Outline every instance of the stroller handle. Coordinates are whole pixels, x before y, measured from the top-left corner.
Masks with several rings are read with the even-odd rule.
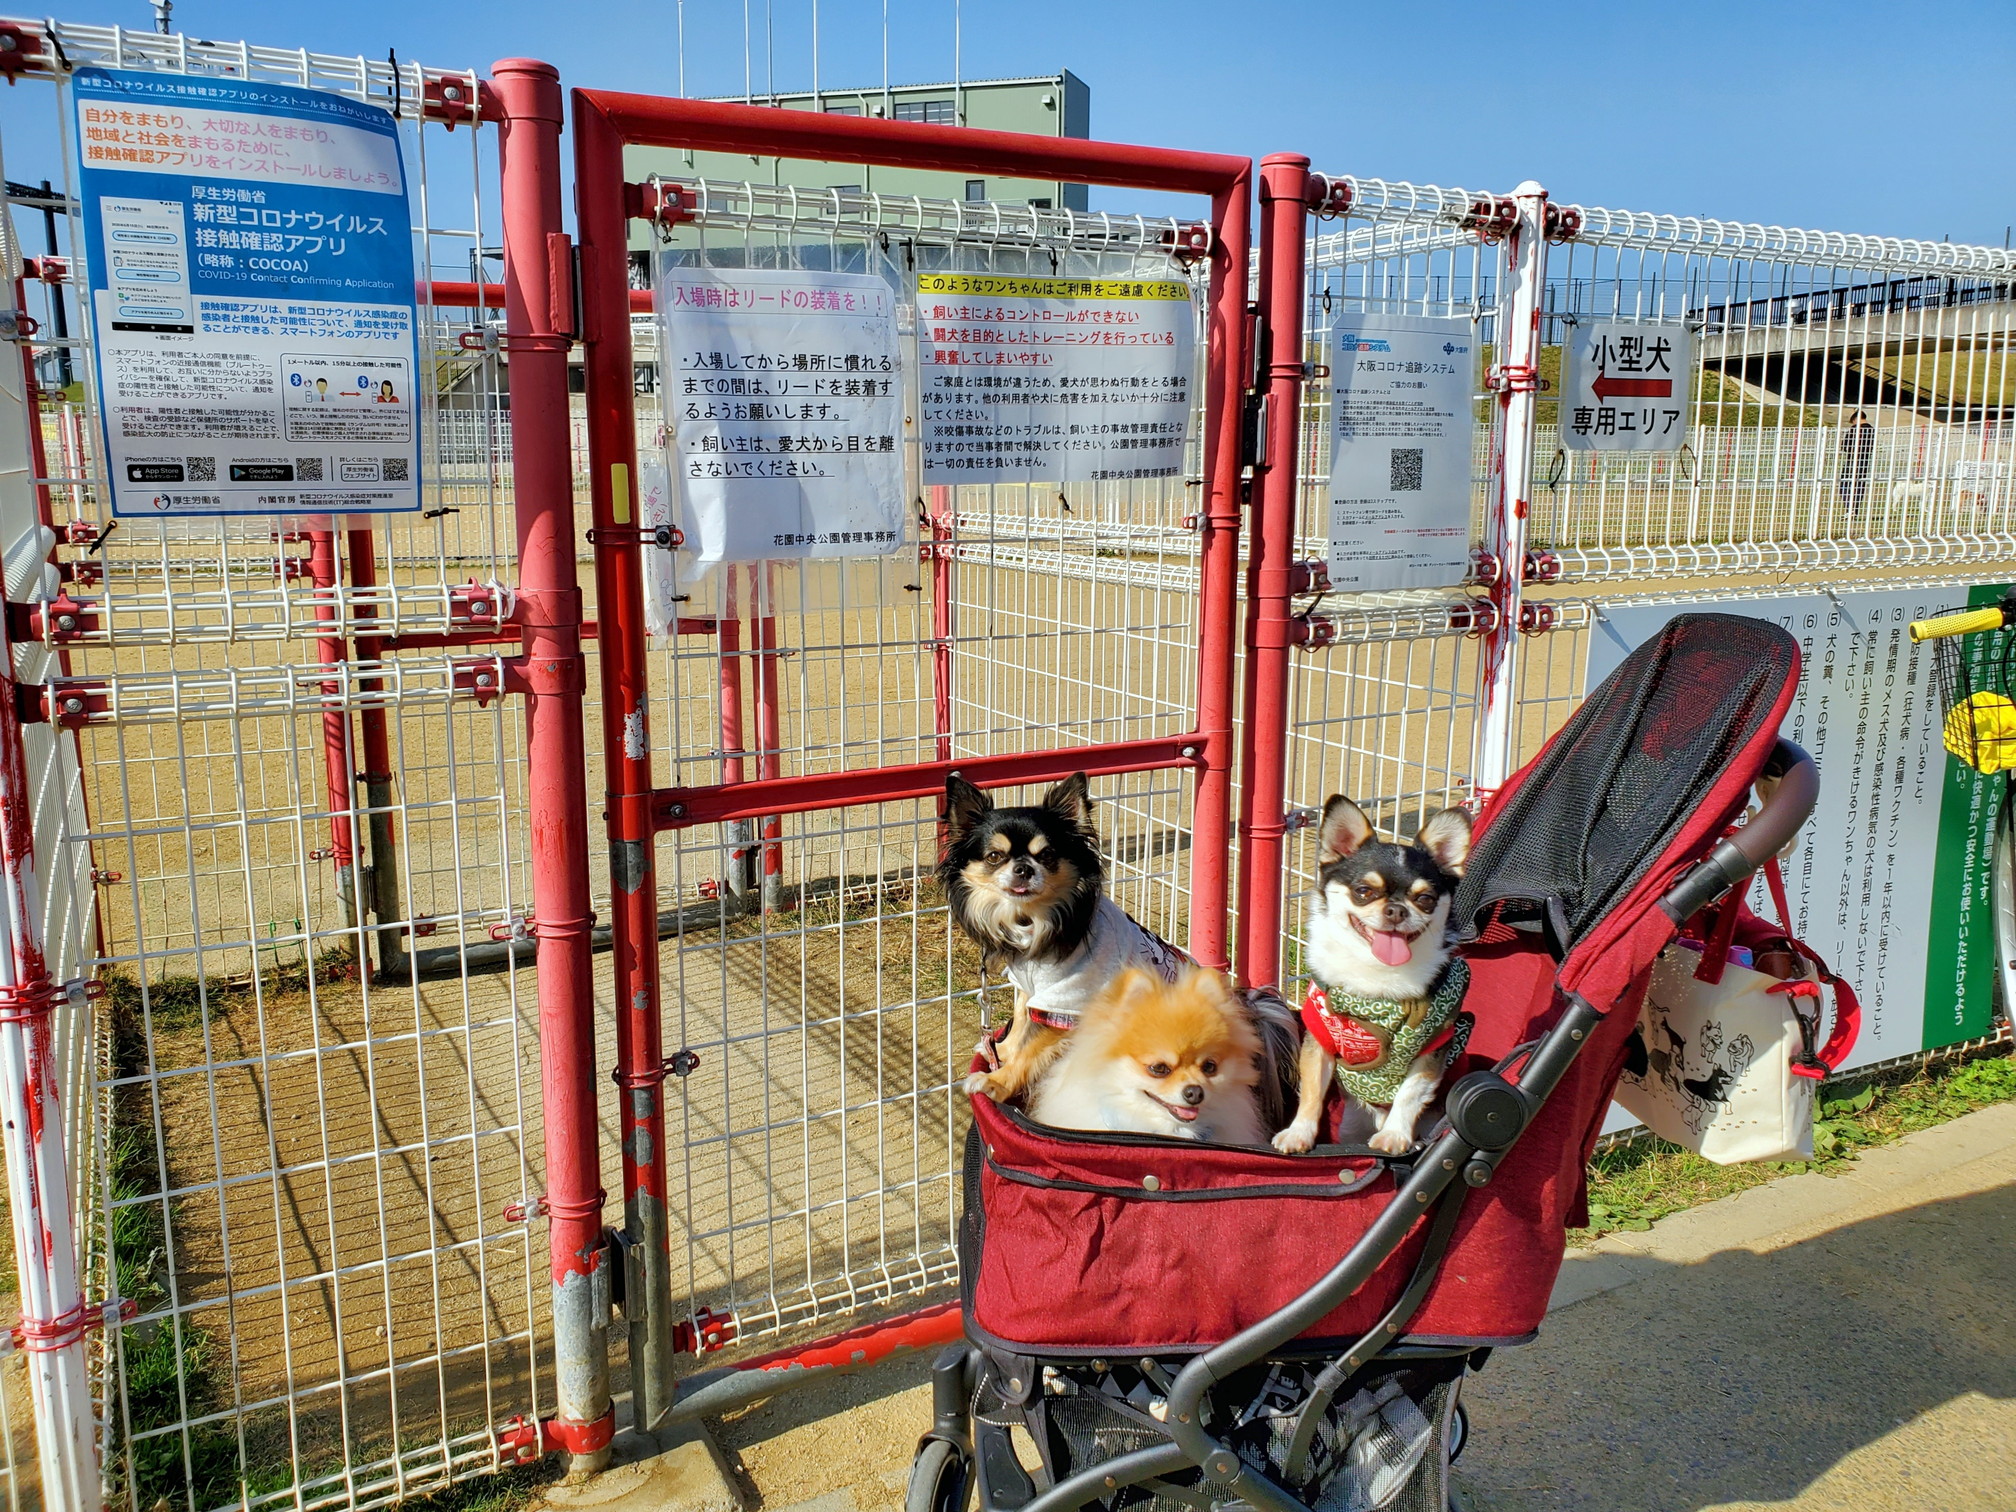
[[[1661,901],[1661,907],[1676,923],[1685,921],[1732,889],[1748,881],[1754,872],[1789,845],[1810,816],[1819,794],[1819,773],[1810,755],[1794,743],[1780,737],[1766,763],[1759,781],[1776,781],[1750,822],[1717,844],[1705,859],[1682,877]]]

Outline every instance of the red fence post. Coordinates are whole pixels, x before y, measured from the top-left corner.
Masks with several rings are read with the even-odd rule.
[[[359,899],[359,911],[376,915],[377,972],[388,976],[404,969],[405,937],[395,922],[404,917],[398,880],[397,832],[393,813],[392,762],[388,720],[385,709],[367,707],[358,712],[363,770],[356,775],[364,788],[365,830],[369,838],[369,895]],[[377,587],[374,533],[367,523],[347,531],[347,550],[351,587],[361,592]],[[354,643],[358,660],[375,663],[383,659],[385,646],[379,638],[358,634]],[[353,617],[360,622],[376,617],[376,605],[352,602]],[[384,685],[381,678],[361,681],[359,693],[376,692]]]
[[[636,1425],[646,1431],[657,1428],[671,1404],[673,1349],[665,1151],[655,838],[640,540],[635,510],[636,434],[622,138],[592,97],[577,89],[572,96],[585,372],[604,736],[618,1059],[628,1242],[641,1252],[645,1296],[628,1299]]]
[[[343,682],[332,678],[321,683],[322,693],[334,704],[322,714],[325,780],[330,822],[330,849],[345,926],[353,929],[361,919],[355,873],[355,809],[352,776],[352,732],[347,708],[348,698]],[[311,579],[314,587],[313,616],[318,623],[335,625],[339,618],[341,568],[333,520],[325,520],[309,533]],[[327,669],[341,667],[348,659],[347,643],[338,626],[336,633],[317,637],[318,662]],[[365,957],[360,943],[358,959],[362,970]]]
[[[1206,414],[1217,422],[1204,436],[1199,648],[1197,785],[1193,813],[1189,952],[1198,962],[1222,970],[1230,964],[1227,948],[1230,878],[1233,691],[1235,685],[1236,593],[1241,497],[1243,397],[1248,359],[1247,280],[1251,174],[1249,162],[1227,186],[1215,190],[1207,326]]]
[[[1304,375],[1304,297],[1309,159],[1291,153],[1264,158],[1260,173],[1259,298],[1267,422],[1263,456],[1258,459],[1254,534],[1249,549],[1245,643],[1247,660],[1243,710],[1239,977],[1247,985],[1278,986],[1290,708],[1289,667],[1293,636],[1291,578],[1298,507],[1300,408]]]
[[[522,634],[528,733],[527,798],[534,897],[557,1406],[550,1440],[571,1453],[574,1469],[593,1470],[607,1464],[613,1427],[607,1360],[609,1281],[598,1154],[581,629],[582,605],[575,564],[567,363],[572,322],[571,261],[563,233],[559,144],[564,112],[557,71],[546,63],[513,58],[494,65],[492,86],[502,109],[500,146],[505,257],[506,347],[511,370],[514,496],[520,563],[516,614]]]

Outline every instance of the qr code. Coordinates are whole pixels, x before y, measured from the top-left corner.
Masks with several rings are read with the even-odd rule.
[[[1389,490],[1394,493],[1419,491],[1423,490],[1423,448],[1396,449],[1390,451]]]
[[[409,480],[409,463],[407,458],[389,458],[384,458],[382,477],[384,482],[403,482]]]
[[[215,482],[217,477],[215,457],[186,457],[187,480],[191,482]]]
[[[295,465],[295,473],[296,481],[305,482],[319,482],[324,480],[324,468],[323,459],[319,457],[296,458]]]

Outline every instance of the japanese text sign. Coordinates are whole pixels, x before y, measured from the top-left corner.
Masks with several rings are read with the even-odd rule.
[[[1944,713],[1932,646],[1912,643],[1907,626],[1952,605],[1952,590],[1934,587],[1857,593],[1741,596],[1722,600],[1611,606],[1590,637],[1586,687],[1592,687],[1679,613],[1708,609],[1752,616],[1783,626],[1800,644],[1803,677],[1782,732],[1812,755],[1822,776],[1818,805],[1784,861],[1793,935],[1810,944],[1859,993],[1865,1018],[1851,1067],[1949,1045],[1992,1032],[1997,962],[1992,842],[2002,779],[1981,775],[1949,757],[1941,742]],[[1970,594],[1973,606],[1995,603],[2003,586],[1987,585]],[[1752,888],[1751,903],[1773,919],[1760,879]],[[1993,637],[1967,642],[1963,654],[1991,654]]]
[[[1195,320],[1189,285],[1177,280],[1000,276],[959,273],[922,273],[916,278],[923,472],[928,484],[1138,479],[1175,475],[1181,471],[1191,406]]]
[[[1338,316],[1331,338],[1332,423],[1327,568],[1333,588],[1345,592],[1441,587],[1462,583],[1470,571],[1474,416],[1474,336],[1468,318],[1351,314]]]
[[[420,419],[412,238],[397,124],[385,110],[321,91],[219,78],[86,68],[73,77],[93,340],[113,513],[121,515],[326,514],[413,510],[419,508]]]
[[[1560,424],[1561,445],[1568,450],[1629,451],[1676,451],[1687,441],[1692,375],[1692,339],[1687,327],[1678,323],[1653,324],[1628,321],[1586,321],[1574,327],[1563,354]]]
[[[700,563],[791,558],[886,555],[903,549],[905,519],[903,388],[894,290],[880,277],[842,273],[676,267],[661,261],[656,295],[663,328],[661,371],[668,437],[686,547]]]

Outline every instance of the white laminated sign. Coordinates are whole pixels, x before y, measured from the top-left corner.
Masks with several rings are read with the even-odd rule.
[[[1039,277],[924,272],[916,277],[923,471],[926,484],[1053,482],[1141,479],[1175,475],[1181,472],[1192,398],[1195,319],[1190,287],[1179,280]]]
[[[686,548],[700,562],[887,555],[902,549],[904,538],[903,394],[894,291],[879,277],[828,272],[660,266],[657,293],[662,332],[661,372],[672,474]]]
[[[411,510],[419,508],[420,415],[412,244],[397,124],[386,110],[322,91],[222,78],[86,68],[74,75],[82,212],[106,467],[115,515],[324,514]]]
[[[1340,316],[1332,331],[1332,443],[1327,564],[1331,583],[1340,592],[1444,587],[1459,584],[1469,575],[1473,484],[1474,340],[1468,319],[1368,314]]]
[[[1598,320],[1575,326],[1563,352],[1560,422],[1561,445],[1568,450],[1615,451],[1678,451],[1687,440],[1692,368],[1692,338],[1685,324]]]

